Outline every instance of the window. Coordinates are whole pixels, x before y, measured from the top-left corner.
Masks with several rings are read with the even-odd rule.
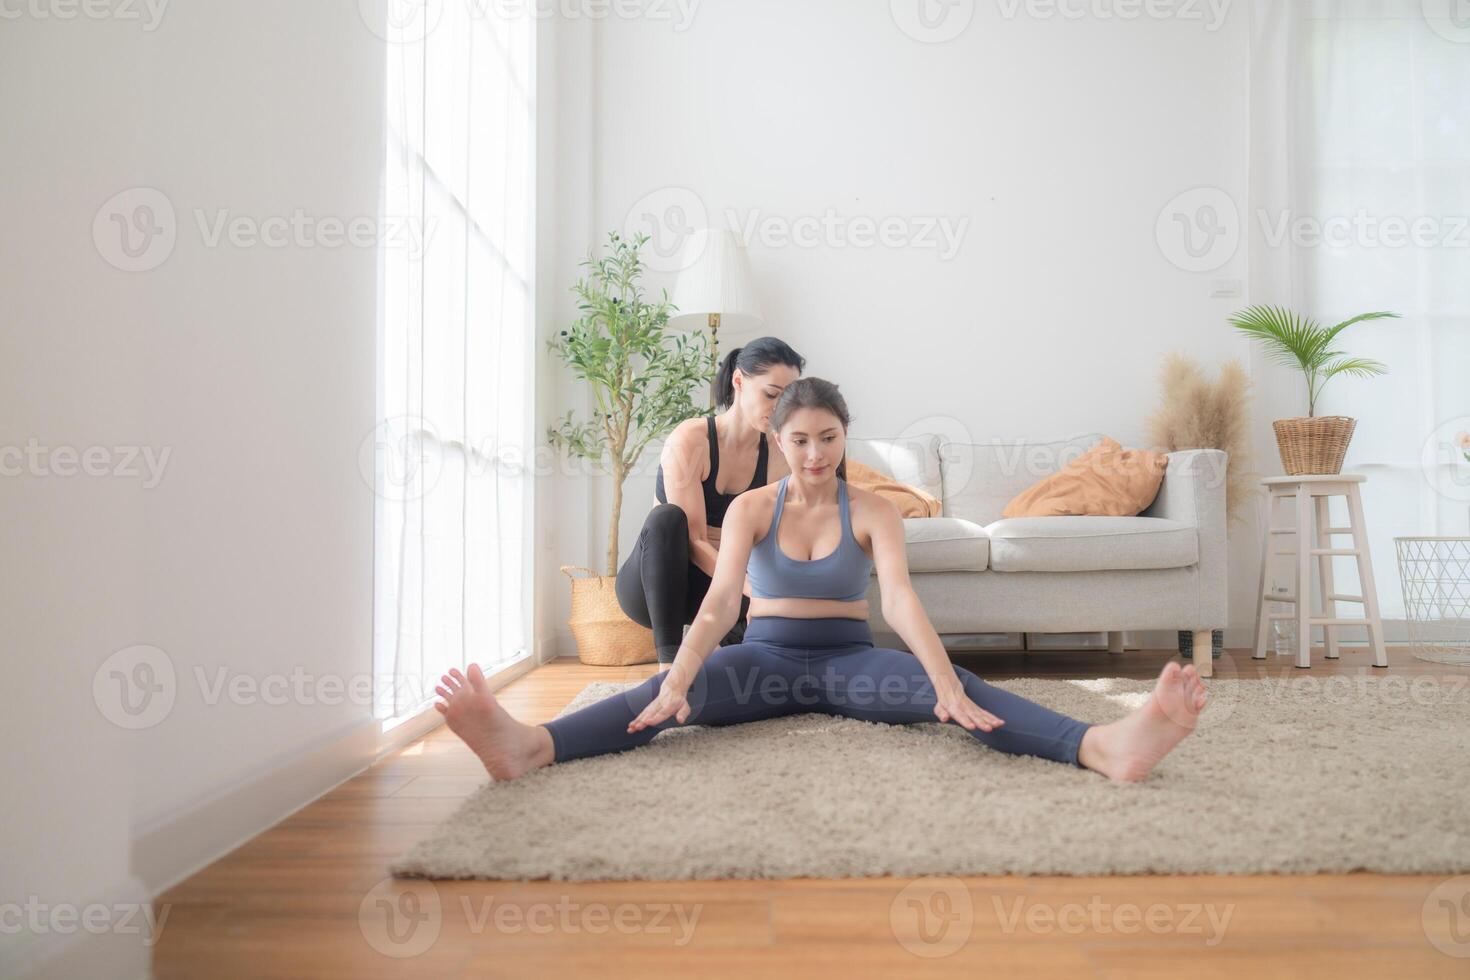
[[[1404,618],[1394,536],[1470,534],[1470,463],[1450,452],[1456,431],[1470,431],[1470,138],[1470,45],[1440,35],[1414,5],[1402,16],[1319,16],[1302,22],[1306,70],[1297,120],[1302,156],[1298,200],[1307,238],[1296,241],[1305,310],[1328,324],[1368,310],[1394,310],[1403,318],[1358,324],[1339,336],[1345,351],[1383,361],[1391,373],[1370,379],[1334,378],[1318,404],[1318,414],[1343,414],[1359,420],[1342,469],[1368,475],[1362,493],[1382,614],[1385,620]],[[1335,574],[1354,582],[1351,559],[1339,559]],[[1342,525],[1341,500],[1334,500],[1334,524]]]
[[[390,0],[386,39],[386,152],[382,206],[385,227],[403,232],[384,236],[380,267],[378,428],[373,441],[377,483],[374,640],[375,716],[389,720],[425,708],[442,672],[475,661],[490,673],[531,654],[532,481],[530,467],[534,396],[534,16],[503,16],[502,6],[466,0]]]

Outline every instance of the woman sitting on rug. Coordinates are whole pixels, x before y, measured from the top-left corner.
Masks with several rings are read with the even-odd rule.
[[[787,384],[799,378],[805,359],[777,337],[762,337],[727,353],[714,380],[718,415],[691,418],[676,426],[665,441],[656,480],[656,501],[616,579],[616,597],[625,615],[651,630],[660,669],[672,663],[683,638],[685,625],[692,624],[708,591],[716,565],[725,515],[734,500],[784,475],[784,458],[770,456],[766,431],[770,411]],[[740,614],[718,645],[738,643],[742,640],[749,600],[742,593]]]
[[[1194,728],[1207,694],[1192,665],[1166,663],[1148,700],[1123,719],[1101,726],[1078,721],[988,683],[950,660],[910,584],[902,520],[895,505],[874,493],[847,485],[844,449],[850,414],[835,384],[808,377],[788,384],[770,414],[770,430],[791,472],[774,485],[743,493],[729,507],[712,583],[671,667],[631,689],[541,725],[519,723],[494,699],[477,664],[444,676],[436,707],[497,780],[510,780],[547,764],[642,747],[665,728],[686,725],[720,726],[810,711],[890,724],[959,723],[990,748],[1090,769],[1116,781],[1140,781]],[[876,565],[885,618],[914,653],[874,647],[862,600]],[[747,574],[753,589],[744,641],[715,649],[738,616]]]

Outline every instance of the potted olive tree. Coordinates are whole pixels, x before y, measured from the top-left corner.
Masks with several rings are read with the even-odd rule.
[[[1261,342],[1272,360],[1303,371],[1307,387],[1307,416],[1272,421],[1282,462],[1286,475],[1338,474],[1357,420],[1346,416],[1316,416],[1315,405],[1324,385],[1335,376],[1370,377],[1387,373],[1384,364],[1367,358],[1353,357],[1333,347],[1338,335],[1349,326],[1362,321],[1399,317],[1393,312],[1368,312],[1326,328],[1310,319],[1281,307],[1253,306],[1232,315],[1229,322],[1246,335]]]
[[[619,525],[624,483],[651,440],[664,435],[681,421],[707,413],[708,408],[695,405],[690,393],[709,384],[713,376],[708,336],[701,332],[686,334],[671,330],[667,324],[673,308],[664,290],[658,299],[645,298],[640,282],[644,269],[639,252],[649,239],[643,234],[629,240],[615,231],[609,234],[607,255],[589,257],[581,264],[590,271],[573,286],[581,316],[548,344],[588,387],[595,403],[593,418],[577,421],[570,410],[546,431],[551,444],[606,470],[612,476],[612,500],[604,575],[576,566],[561,566],[572,579],[572,629],[582,661],[610,666],[645,662],[653,657],[651,632],[625,616],[616,602],[614,589],[619,555]]]

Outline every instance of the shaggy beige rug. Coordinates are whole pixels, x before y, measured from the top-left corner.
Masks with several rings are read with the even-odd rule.
[[[1335,872],[1452,873],[1470,871],[1470,680],[1343,675],[1209,682],[1212,700],[1197,730],[1142,783],[1117,785],[1088,770],[993,751],[957,726],[937,723],[900,727],[810,713],[719,728],[689,726],[663,732],[644,748],[546,767],[512,782],[487,784],[391,868],[399,876],[556,880],[841,877],[883,875],[1291,873]],[[1019,679],[993,683],[1075,717],[1099,723],[1119,718],[1145,697],[1152,683],[1127,679],[1065,680]],[[580,692],[561,714],[635,685],[596,682]]]

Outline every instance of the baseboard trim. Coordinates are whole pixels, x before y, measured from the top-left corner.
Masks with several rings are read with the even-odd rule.
[[[152,948],[158,939],[141,913],[130,913],[116,918],[117,931],[93,933],[78,925],[71,933],[27,934],[10,946],[0,961],[0,974],[30,980],[73,980],[79,976],[101,980],[145,980],[151,976]],[[149,891],[140,879],[129,877],[101,898],[80,907],[103,906],[116,910],[120,906],[142,906],[150,902]],[[168,931],[165,917],[157,929],[160,935]]]
[[[384,731],[382,720],[366,718],[313,749],[302,750],[192,808],[139,830],[132,845],[132,870],[151,896],[159,895],[357,775],[392,752],[410,744],[442,724],[442,716],[430,706]],[[525,657],[488,677],[493,691],[540,666],[539,657]]]
[[[156,896],[165,891],[369,766],[377,757],[382,723],[367,717],[332,739],[275,763],[265,771],[219,793],[199,805],[138,831],[132,846],[132,870]],[[412,728],[412,721],[399,727]]]

